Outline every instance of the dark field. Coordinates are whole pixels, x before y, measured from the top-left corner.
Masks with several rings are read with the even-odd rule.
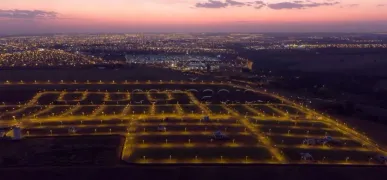
[[[120,163],[119,159],[123,141],[122,137],[116,136],[84,136],[80,137],[57,137],[53,138],[49,137],[41,138],[31,138],[19,142],[3,141],[5,140],[0,141],[1,147],[0,153],[3,160],[0,166],[14,167],[13,166],[19,167],[44,166],[68,166],[101,165],[115,165]],[[19,156],[18,154],[23,154],[23,156]]]
[[[213,165],[184,165],[180,164],[172,165],[157,165],[138,166],[98,167],[70,167],[54,168],[50,167],[44,168],[14,169],[0,169],[3,178],[10,179],[10,178],[19,179],[31,178],[36,179],[50,179],[67,180],[76,177],[79,179],[119,179],[123,176],[131,177],[137,179],[152,179],[156,178],[160,180],[193,180],[200,179],[204,180],[223,179],[252,179],[252,177],[258,177],[268,179],[274,179],[309,180],[312,175],[314,180],[325,180],[329,177],[340,177],[341,179],[362,180],[366,179],[383,180],[387,176],[387,172],[384,167],[345,166],[320,165],[316,166],[306,165],[250,165]]]

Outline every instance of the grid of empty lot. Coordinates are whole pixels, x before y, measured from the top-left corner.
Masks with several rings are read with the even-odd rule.
[[[136,84],[132,85],[102,84],[76,84],[66,85],[46,84],[42,87],[30,88],[24,95],[14,99],[0,93],[0,113],[1,124],[11,125],[21,122],[23,136],[27,138],[68,136],[99,135],[120,135],[126,138],[122,159],[130,163],[321,163],[344,164],[373,164],[377,162],[371,158],[382,153],[363,138],[329,121],[319,120],[303,107],[287,104],[273,96],[236,86],[201,84],[191,84],[187,85],[183,84]],[[304,154],[313,155],[313,158],[305,157]],[[304,143],[310,140],[319,143]]]
[[[361,140],[331,124],[319,121],[311,120],[294,120],[272,119],[268,119],[264,120],[260,119],[249,119],[255,128],[262,132],[262,135],[268,138],[276,148],[278,148],[288,158],[288,162],[295,163],[300,162],[300,153],[308,153],[313,155],[314,161],[321,163],[354,164],[366,164],[373,163],[372,158],[379,154],[378,152],[368,146]],[[333,139],[332,143],[320,144],[309,144],[305,142],[305,139],[322,139],[328,137]]]
[[[169,118],[167,119],[150,119],[138,120],[134,134],[134,142],[128,147],[128,151],[133,151],[131,155],[124,161],[139,163],[222,163],[241,163],[246,162],[265,163],[278,162],[265,147],[265,146],[256,139],[253,134],[247,131],[242,124],[235,119],[215,119],[208,122],[199,119],[185,118]],[[229,138],[222,140],[217,139],[213,137],[213,131],[223,131]]]

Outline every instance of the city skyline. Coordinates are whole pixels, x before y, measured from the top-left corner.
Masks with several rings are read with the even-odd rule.
[[[307,0],[303,1],[269,0],[264,1],[242,0],[114,0],[107,1],[103,0],[85,0],[81,1],[73,0],[59,0],[55,1],[45,0],[28,1],[24,0],[3,0],[0,6],[0,21],[3,25],[0,34],[43,33],[100,32],[111,32],[115,33],[128,32],[383,32],[387,31],[387,4],[382,0],[370,0],[365,2],[358,0]]]

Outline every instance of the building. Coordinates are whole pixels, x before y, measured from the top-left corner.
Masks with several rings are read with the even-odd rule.
[[[253,62],[249,60],[247,60],[246,66],[247,70],[248,68],[251,72],[253,68]]]
[[[130,58],[133,58],[129,55],[125,55],[126,62],[125,60],[126,64],[131,64],[132,63],[132,59]]]
[[[220,70],[220,65],[209,65],[209,70],[212,71],[216,71]]]
[[[6,134],[6,136],[12,139],[13,140],[18,140],[22,139],[22,135],[21,128],[19,126],[15,126],[11,128]]]
[[[239,57],[238,56],[236,60],[238,61],[238,63],[243,67],[241,68],[245,68],[251,71],[252,71],[253,67],[253,61],[250,60],[245,58]]]
[[[14,135],[12,139],[14,140],[18,140],[22,139],[22,137],[21,128],[19,127],[14,127],[13,129],[13,133]]]
[[[203,63],[199,62],[192,62],[188,63],[184,69],[185,70],[207,70],[207,65]]]

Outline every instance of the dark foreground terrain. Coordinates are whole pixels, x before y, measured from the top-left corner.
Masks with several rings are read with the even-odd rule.
[[[387,175],[387,168],[383,167],[375,167],[321,166],[280,165],[272,165],[226,166],[187,166],[173,165],[169,166],[163,165],[136,165],[138,166],[120,167],[105,167],[91,168],[87,167],[79,168],[74,168],[70,167],[66,168],[61,167],[59,168],[54,167],[46,168],[34,168],[22,169],[18,168],[12,169],[0,169],[1,179],[53,179],[57,180],[80,179],[103,180],[110,179],[137,179],[180,180],[200,179],[201,180],[220,179],[224,180],[233,179],[274,179],[309,180],[343,179],[359,180],[370,179],[375,180],[384,179]]]
[[[26,82],[33,82],[34,80],[41,81],[48,81],[46,80],[55,81],[75,81],[73,80],[82,81],[98,81],[100,80],[105,81],[110,80],[108,81],[114,80],[118,81],[123,80],[133,81],[137,80],[141,81],[152,80],[150,81],[167,80],[188,80],[192,77],[197,77],[195,76],[191,76],[178,71],[173,71],[173,70],[157,68],[149,67],[137,67],[133,68],[107,69],[99,69],[95,68],[81,69],[74,68],[70,69],[66,68],[40,69],[31,69],[27,70],[23,69],[16,69],[8,70],[0,69],[0,81],[2,82],[8,80],[13,82],[22,80]]]

